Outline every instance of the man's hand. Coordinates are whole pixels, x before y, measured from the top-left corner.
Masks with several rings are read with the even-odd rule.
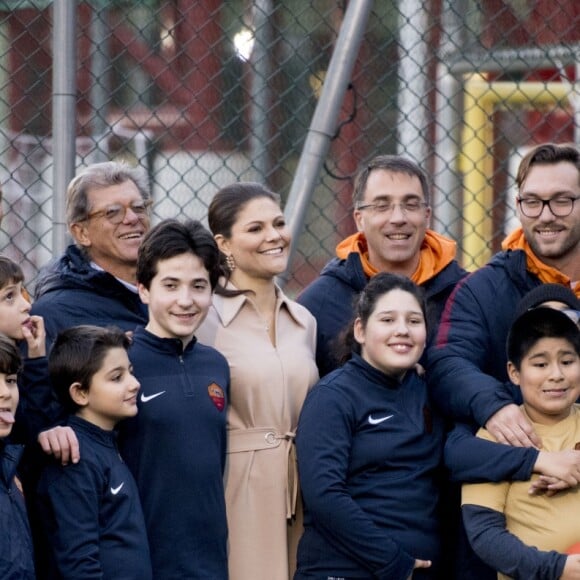
[[[37,358],[46,356],[46,335],[43,317],[34,315],[29,318],[27,323],[22,326],[22,330],[23,336],[26,341],[28,349],[28,358]]]
[[[487,422],[484,428],[496,438],[498,442],[515,446],[541,448],[541,440],[536,434],[528,420],[527,420],[518,406],[514,404],[510,404],[497,411]]]
[[[560,580],[580,580],[580,555],[574,554],[567,557],[565,566]]]
[[[62,426],[58,426],[42,432],[38,436],[38,441],[44,452],[55,457],[61,461],[62,465],[66,465],[70,462],[77,463],[80,459],[79,443],[75,433],[70,427]]]

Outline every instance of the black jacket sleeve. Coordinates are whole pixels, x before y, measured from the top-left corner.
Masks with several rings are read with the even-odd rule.
[[[100,529],[99,524],[99,499],[102,495],[104,483],[102,475],[97,468],[87,461],[82,461],[77,464],[63,466],[53,463],[44,472],[39,486],[38,499],[38,507],[52,556],[52,560],[61,577],[66,578],[101,579],[103,573],[100,559],[99,546]]]
[[[480,558],[494,569],[503,573],[515,579],[528,580],[558,580],[562,574],[566,561],[567,556],[554,551],[541,551],[534,547],[528,546],[507,530],[505,516],[501,513],[491,509],[469,504],[462,506],[463,522],[470,542],[473,549]]]
[[[448,434],[444,452],[445,463],[449,470],[453,481],[473,483],[486,482],[513,481],[525,481],[530,479],[539,451],[533,448],[514,447],[486,440],[475,436],[467,424],[458,423]]]

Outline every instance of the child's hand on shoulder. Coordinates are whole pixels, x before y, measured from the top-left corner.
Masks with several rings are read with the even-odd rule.
[[[52,455],[64,465],[71,463],[77,463],[80,459],[80,451],[77,437],[73,429],[68,426],[57,426],[39,433],[38,438],[38,442],[45,454]]]
[[[37,358],[46,356],[46,335],[44,321],[41,316],[34,315],[29,318],[26,324],[22,326],[22,332],[28,348],[28,358]]]

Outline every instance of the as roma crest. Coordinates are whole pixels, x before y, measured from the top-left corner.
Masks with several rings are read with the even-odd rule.
[[[213,383],[208,386],[208,393],[213,402],[216,407],[220,412],[224,410],[225,404],[225,397],[224,392],[220,386],[215,383]]]

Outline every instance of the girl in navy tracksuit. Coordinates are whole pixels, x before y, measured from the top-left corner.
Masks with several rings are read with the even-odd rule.
[[[443,430],[441,422],[431,414],[425,383],[414,369],[423,351],[426,339],[425,309],[422,291],[408,279],[398,275],[383,273],[373,277],[359,298],[354,325],[351,332],[353,353],[345,365],[322,379],[307,397],[299,422],[296,440],[299,470],[305,507],[305,531],[299,545],[297,579],[380,579],[436,578],[439,558],[438,492],[437,479],[442,454]]]

